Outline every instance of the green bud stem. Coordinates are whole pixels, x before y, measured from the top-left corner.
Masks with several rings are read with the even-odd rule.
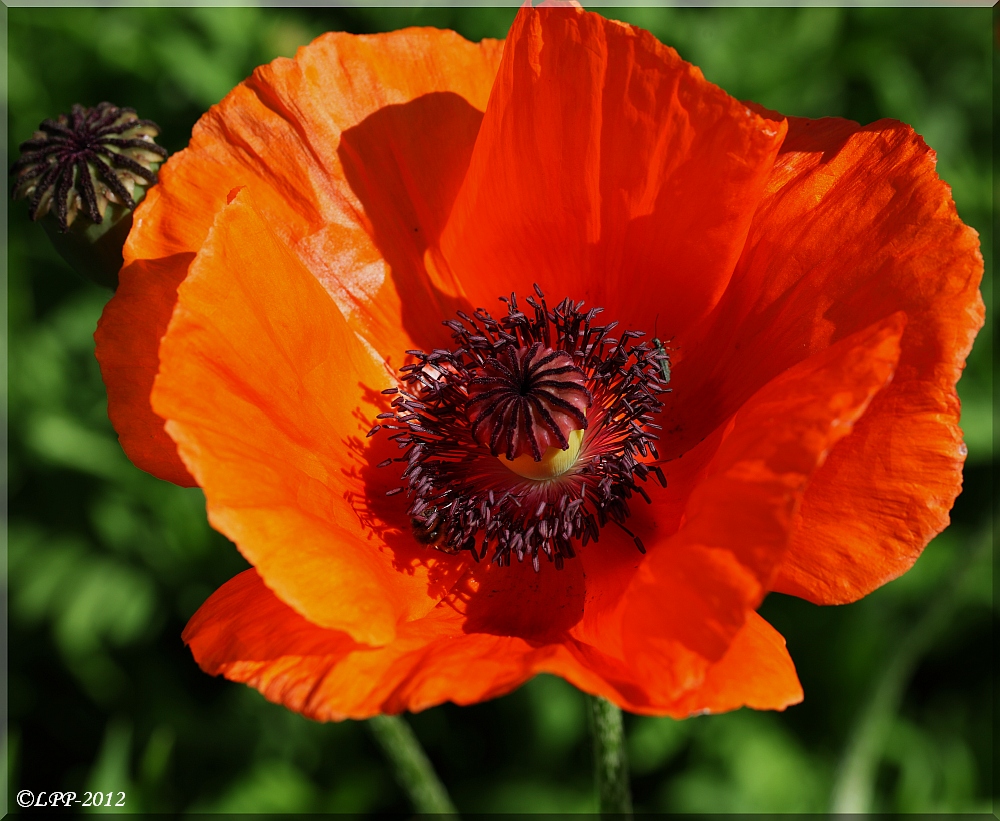
[[[457,819],[457,811],[446,789],[435,772],[426,754],[409,725],[399,716],[380,715],[367,720],[367,725],[392,768],[397,782],[407,795],[417,812],[438,814]]]
[[[123,264],[123,247],[132,225],[132,211],[121,205],[109,204],[101,223],[95,224],[81,214],[66,233],[61,233],[53,215],[47,214],[40,221],[54,248],[73,270],[85,279],[112,290],[117,289],[119,272]]]
[[[587,696],[591,731],[593,740],[595,778],[598,795],[599,809],[602,816],[615,815],[631,818],[633,814],[622,712],[620,708],[603,698],[594,696]]]

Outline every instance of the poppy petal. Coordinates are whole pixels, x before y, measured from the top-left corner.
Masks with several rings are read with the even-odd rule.
[[[107,305],[95,340],[109,399],[109,413],[126,452],[138,467],[181,485],[193,483],[148,401],[158,365],[158,346],[173,309],[176,290],[232,188],[249,184],[267,221],[329,291],[353,327],[387,359],[414,347],[432,347],[443,334],[439,320],[453,316],[457,287],[434,263],[436,241],[465,171],[502,49],[500,41],[470,43],[451,31],[412,29],[377,35],[326,34],[298,52],[295,60],[281,59],[259,69],[198,121],[188,148],[171,157],[160,172],[160,180],[137,210],[117,293]]]
[[[632,536],[612,524],[601,531],[599,540],[580,550],[577,559],[582,568],[585,580],[586,598],[582,619],[571,629],[571,635],[580,642],[592,645],[615,657],[623,658],[622,635],[622,617],[629,588],[644,560]],[[660,464],[666,483],[666,489],[660,489],[651,478],[649,485],[650,504],[638,500],[630,507],[631,513],[627,525],[632,534],[640,538],[648,555],[662,548],[683,524],[687,501],[696,486],[705,479],[713,458],[728,431],[721,428],[682,456]],[[662,448],[669,440],[665,436],[659,444]]]
[[[463,632],[463,616],[444,603],[421,619],[403,625],[391,645],[375,648],[354,642],[347,634],[316,626],[291,609],[268,589],[253,568],[227,582],[207,600],[187,625],[183,637],[203,671],[255,686],[268,698],[316,720],[361,719],[377,714],[422,710],[446,701],[467,705],[507,693],[537,673],[548,672],[563,676],[584,690],[605,695],[629,709],[650,708],[641,691],[626,682],[620,686],[634,698],[634,702],[601,676],[599,654],[570,645],[528,642],[518,637]]]
[[[750,611],[756,610],[789,543],[796,509],[808,482],[835,443],[845,435],[893,375],[905,319],[901,313],[845,339],[780,375],[749,399],[727,425],[726,434],[704,477],[688,499],[682,526],[669,540],[651,550],[624,597],[623,632],[625,659],[641,673],[643,682],[659,681],[666,692],[685,692],[700,685],[710,664],[722,658]],[[664,669],[663,659],[670,659],[670,669]]]
[[[318,625],[343,631],[371,645],[390,642],[399,623],[425,615],[464,572],[467,561],[417,546],[400,505],[385,504],[385,492],[399,480],[395,474],[372,467],[395,448],[387,441],[366,447],[365,433],[386,403],[377,391],[395,384],[383,365],[353,333],[332,300],[253,206],[246,188],[222,211],[179,290],[177,307],[161,348],[161,364],[153,394],[153,409],[163,417],[185,463],[205,491],[210,519],[215,527],[232,539],[269,585],[286,602]]]
[[[621,657],[621,607],[623,598],[643,558],[632,535],[611,524],[599,530],[598,538],[579,548],[575,557],[556,570],[543,556],[541,572],[535,572],[529,560],[501,567],[485,560],[473,565],[464,580],[453,589],[454,605],[466,618],[465,631],[515,636],[536,642],[560,637],[567,631],[579,645],[592,645],[612,656]],[[676,531],[684,511],[684,502],[703,475],[722,438],[714,435],[681,459],[663,466],[669,489],[664,492],[652,478],[648,483],[651,505],[638,500],[631,508],[628,529],[652,549]]]
[[[774,375],[828,345],[902,309],[908,318],[899,365],[892,383],[874,402],[849,439],[839,445],[806,491],[792,545],[773,588],[825,604],[853,601],[908,569],[931,537],[943,528],[960,486],[965,451],[958,426],[959,406],[954,388],[984,314],[978,287],[983,271],[976,232],[960,222],[947,186],[936,176],[933,153],[909,127],[888,120],[861,127],[846,120],[792,120],[728,292],[675,372],[677,393],[692,397],[684,418],[666,421],[679,427],[678,439],[692,444]]]
[[[950,510],[961,488],[961,471],[967,454],[959,425],[960,407],[955,388],[976,334],[984,323],[984,306],[978,289],[984,269],[976,232],[960,222],[948,187],[935,176],[933,153],[909,128],[893,126],[901,145],[893,161],[915,165],[913,188],[895,194],[906,202],[882,229],[923,222],[905,257],[897,251],[883,254],[880,286],[902,297],[909,318],[898,373],[888,391],[877,397],[851,437],[835,450],[804,496],[791,548],[772,587],[825,605],[855,601],[910,568],[931,538],[948,526]],[[815,189],[815,179],[807,181],[802,154],[781,163],[801,186]],[[863,223],[854,227],[855,235],[871,236],[872,226]],[[790,153],[816,154],[792,144]],[[850,518],[841,515],[846,503],[852,511]],[[797,135],[806,129],[797,123]]]
[[[465,632],[463,616],[444,602],[423,618],[403,625],[391,645],[376,648],[357,643],[345,633],[316,626],[287,606],[265,585],[254,568],[228,581],[203,604],[186,626],[183,637],[203,671],[253,686],[269,699],[316,720],[362,719],[381,713],[417,712],[447,701],[465,705],[506,694],[540,672],[558,674],[586,692],[603,696],[633,712],[683,717],[694,711],[723,708],[723,704],[792,704],[797,681],[780,636],[753,613],[722,660],[712,667],[701,690],[675,701],[653,700],[631,680],[629,669],[588,646],[573,642],[529,642],[517,637]],[[749,655],[759,653],[760,669],[747,670]]]
[[[750,611],[743,627],[737,632],[723,657],[707,669],[703,684],[671,706],[671,715],[680,718],[696,714],[727,712],[744,706],[762,710],[780,710],[802,701],[803,691],[783,637],[756,612]]]
[[[442,238],[443,254],[474,305],[493,307],[499,294],[528,294],[536,281],[553,301],[567,296],[606,308],[608,317],[652,330],[655,322],[666,336],[677,334],[707,314],[726,287],[784,134],[784,123],[766,120],[704,79],[700,72],[645,31],[574,8],[521,8],[512,27],[467,175]]]
[[[134,260],[123,269],[116,294],[106,306],[95,332],[96,353],[108,395],[108,414],[123,449],[136,466],[160,478],[185,487],[195,486],[196,482],[178,456],[175,444],[165,431],[163,419],[155,415],[150,404],[150,396],[159,364],[159,345],[168,325],[176,300],[176,291],[195,255],[190,251],[159,257]],[[156,200],[160,194],[160,186],[153,186],[143,203]]]

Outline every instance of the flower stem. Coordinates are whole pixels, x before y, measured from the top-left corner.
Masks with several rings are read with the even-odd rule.
[[[434,813],[457,819],[457,811],[446,789],[435,772],[426,754],[409,725],[400,716],[379,715],[368,720],[367,725],[390,764],[397,782],[409,798],[414,809],[419,813]]]
[[[603,698],[595,696],[587,696],[594,753],[595,778],[599,801],[599,810],[602,815],[623,815],[628,818],[632,818],[632,804],[627,761],[622,713],[620,708]]]

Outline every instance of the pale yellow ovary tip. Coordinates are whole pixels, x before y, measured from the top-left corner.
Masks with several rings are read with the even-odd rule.
[[[535,461],[531,454],[523,454],[510,461],[505,456],[497,457],[506,468],[525,478],[540,481],[554,479],[569,470],[576,462],[581,446],[584,434],[584,430],[575,430],[570,432],[568,440],[569,447],[565,450],[555,447],[547,448],[540,461]]]

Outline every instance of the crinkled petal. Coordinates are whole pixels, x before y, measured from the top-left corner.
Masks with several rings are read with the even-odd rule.
[[[586,691],[601,694],[630,709],[641,709],[648,702],[621,664],[602,659],[594,650],[573,644],[529,642],[517,637],[463,631],[464,616],[444,602],[423,618],[403,625],[392,643],[380,648],[357,643],[344,633],[315,626],[286,605],[265,586],[253,568],[236,577],[215,592],[190,621],[183,636],[203,670],[252,685],[270,699],[317,720],[369,717],[376,714],[420,710],[448,701],[466,705],[505,694],[539,672],[561,675]]]
[[[571,629],[572,636],[580,642],[592,645],[617,658],[623,658],[623,627],[622,618],[629,588],[645,557],[638,549],[632,537],[614,525],[609,525],[600,530],[599,539],[578,550],[576,560],[582,568],[586,594],[582,617]],[[631,515],[626,523],[629,530],[642,541],[648,556],[663,548],[684,522],[686,504],[692,492],[705,479],[713,458],[727,432],[724,426],[682,456],[676,456],[661,465],[667,485],[665,490],[652,478],[646,483],[650,504],[636,497],[630,505]]]
[[[380,35],[326,34],[298,52],[294,60],[280,59],[258,69],[197,123],[189,147],[170,158],[160,173],[160,180],[137,210],[116,295],[107,306],[96,336],[98,356],[109,395],[109,412],[126,452],[136,465],[169,481],[192,483],[148,401],[157,368],[159,342],[169,320],[179,285],[232,188],[251,185],[258,206],[278,237],[295,252],[336,301],[353,328],[397,368],[404,349],[432,346],[447,338],[439,321],[453,314],[460,288],[435,264],[437,240],[465,171],[503,46],[497,40],[472,44],[450,31],[411,29]]]
[[[288,604],[318,625],[346,632],[358,641],[382,645],[394,637],[398,624],[422,616],[435,605],[465,569],[465,560],[421,548],[412,538],[401,505],[389,504],[384,492],[399,478],[373,466],[397,450],[380,436],[370,448],[365,436],[378,412],[388,406],[378,391],[394,384],[383,363],[360,342],[327,293],[254,207],[248,190],[243,190],[223,209],[178,292],[177,308],[161,347],[161,363],[153,394],[153,408],[164,419],[187,467],[205,491],[211,523],[235,542],[266,582]]]
[[[447,701],[462,705],[474,703],[508,693],[539,672],[560,675],[585,691],[603,696],[633,712],[681,717],[698,711],[732,709],[744,704],[779,709],[802,698],[795,673],[780,636],[754,613],[724,656],[709,672],[701,689],[672,702],[648,695],[635,681],[627,667],[588,646],[572,641],[529,642],[517,637],[467,632],[462,615],[444,602],[425,617],[402,626],[393,643],[379,648],[357,643],[345,633],[316,626],[287,606],[263,582],[254,568],[235,577],[213,594],[191,619],[182,635],[202,670],[253,686],[269,699],[316,720],[362,719],[381,713],[416,712]]]
[[[542,556],[540,572],[534,571],[530,558],[523,562],[512,561],[510,566],[499,566],[486,559],[473,566],[460,585],[454,588],[452,606],[465,617],[464,632],[516,637],[535,642],[558,640],[583,616],[588,579],[580,562],[569,559],[559,571]]]
[[[731,644],[721,659],[707,669],[703,683],[671,706],[670,714],[678,718],[696,714],[725,712],[745,706],[762,710],[780,710],[802,701],[803,692],[783,637],[757,613],[750,611],[744,625],[735,635]]]
[[[849,438],[838,446],[812,481],[798,513],[794,539],[773,588],[821,603],[854,601],[909,568],[931,537],[947,525],[949,511],[960,487],[965,450],[958,425],[959,405],[954,388],[984,314],[978,287],[983,270],[976,233],[959,221],[948,187],[936,176],[933,153],[909,127],[886,120],[864,127],[843,120],[793,120],[730,286],[714,315],[674,371],[677,394],[690,398],[680,415],[666,419],[681,446],[695,442],[775,374],[839,340],[901,310],[908,316],[899,366],[890,387],[879,395]]]
[[[710,665],[723,657],[750,612],[758,607],[789,544],[797,508],[807,485],[836,442],[847,435],[877,393],[890,381],[896,364],[905,317],[899,313],[836,344],[778,376],[750,398],[728,423],[725,436],[700,482],[689,497],[680,529],[664,544],[653,547],[624,596],[622,627],[625,659],[640,672],[644,681],[656,680],[663,689],[677,696],[701,686]]]
[[[686,63],[646,31],[573,8],[524,8],[513,23],[466,178],[441,241],[445,257],[473,303],[493,311],[498,294],[528,294],[536,281],[554,302],[566,296],[608,309],[605,316],[653,331],[654,323],[664,338],[679,334],[708,313],[725,289],[785,130],[784,123],[764,119],[705,80],[698,69]]]

